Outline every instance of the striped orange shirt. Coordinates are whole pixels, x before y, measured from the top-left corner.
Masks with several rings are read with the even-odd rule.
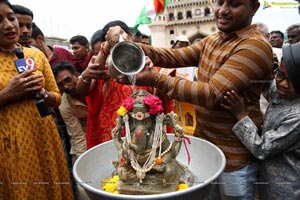
[[[143,45],[141,45],[146,55],[150,57],[155,66],[159,66],[168,68],[168,66],[179,67],[198,66],[198,82],[195,82],[159,74],[154,74],[154,86],[170,98],[188,102],[196,105],[197,125],[194,135],[198,137],[203,138],[217,145],[224,153],[227,159],[225,171],[232,171],[240,169],[249,163],[253,158],[251,154],[238,139],[233,133],[232,128],[237,121],[233,115],[228,111],[224,110],[220,105],[226,92],[231,90],[235,90],[241,94],[245,99],[246,111],[259,128],[262,123],[262,115],[259,108],[259,99],[263,84],[272,71],[272,49],[269,43],[256,29],[256,25],[251,25],[224,37],[222,32],[206,37],[197,43],[188,47],[179,49],[159,48]]]

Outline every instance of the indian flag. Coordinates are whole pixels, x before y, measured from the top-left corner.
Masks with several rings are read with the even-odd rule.
[[[152,22],[152,20],[154,20],[156,16],[163,13],[164,11],[164,10],[170,2],[172,0],[146,0],[146,3],[144,7],[143,8],[141,13],[136,21],[135,25],[132,30],[135,35],[140,24],[151,24]]]

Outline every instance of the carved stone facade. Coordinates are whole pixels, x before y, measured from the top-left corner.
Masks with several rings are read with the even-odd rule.
[[[184,35],[188,37],[191,42],[198,38],[203,38],[208,35],[215,33],[217,30],[214,19],[213,14],[213,4],[216,0],[171,0],[170,4],[169,4],[164,13],[156,17],[156,19],[148,26],[151,32],[152,45],[158,47],[170,47],[174,42],[175,37],[180,35]]]
[[[53,47],[58,46],[69,50],[71,46],[70,45],[69,41],[66,39],[55,37],[47,37],[46,35],[45,40],[46,44],[51,46]]]

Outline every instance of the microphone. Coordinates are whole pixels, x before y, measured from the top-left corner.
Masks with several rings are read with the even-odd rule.
[[[19,58],[17,59],[24,59],[24,54],[22,48],[15,48],[14,51],[15,55]]]
[[[21,73],[27,70],[27,65],[24,59],[24,54],[22,48],[15,48],[14,51],[15,54],[18,58],[18,60],[15,60],[15,64],[17,69],[19,73]],[[44,100],[39,94],[36,90],[35,94],[36,104],[36,105],[38,109],[39,113],[41,117],[45,117],[51,114],[50,113],[50,112],[47,105],[46,104]]]

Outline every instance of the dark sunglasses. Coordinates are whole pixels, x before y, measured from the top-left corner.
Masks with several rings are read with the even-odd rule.
[[[72,77],[70,76],[68,76],[64,78],[61,82],[57,82],[57,84],[59,88],[63,88],[65,84],[71,83],[72,81]]]

